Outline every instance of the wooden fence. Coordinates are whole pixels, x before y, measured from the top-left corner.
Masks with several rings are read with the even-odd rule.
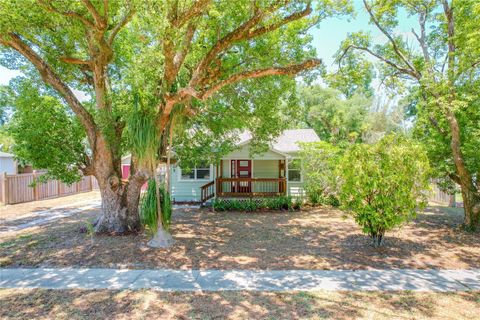
[[[450,194],[446,193],[440,189],[436,183],[432,183],[432,190],[429,196],[429,202],[431,202],[437,204],[448,206],[455,206],[455,196]]]
[[[86,192],[98,189],[98,184],[94,176],[85,176],[78,182],[69,185],[56,180],[50,180],[44,183],[34,183],[38,177],[45,173],[33,172],[35,173],[17,174],[11,175],[4,173],[0,176],[0,201],[4,204],[14,204],[40,200],[54,198]]]

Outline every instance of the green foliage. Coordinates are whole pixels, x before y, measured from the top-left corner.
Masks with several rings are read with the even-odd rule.
[[[14,140],[13,152],[19,158],[31,163],[34,167],[48,170],[47,174],[42,176],[43,180],[54,177],[71,184],[80,178],[79,168],[83,166],[87,151],[84,141],[85,137],[84,129],[77,120],[65,107],[57,97],[47,94],[42,94],[39,88],[32,82],[28,80],[22,80],[17,83],[16,95],[11,96],[11,103],[14,108],[14,113],[8,128],[8,132]]]
[[[160,187],[160,198],[161,204],[162,220],[162,224],[164,228],[168,231],[170,227],[171,224],[172,208],[171,198],[169,193],[166,189],[164,185],[163,185],[161,186]]]
[[[156,183],[154,179],[150,179],[148,183],[148,187],[146,192],[143,196],[140,205],[140,215],[141,221],[148,233],[152,235],[157,231],[158,225],[157,203],[156,190]],[[161,216],[163,228],[167,231],[169,230],[171,222],[172,209],[172,205],[170,196],[168,192],[163,185],[159,187],[160,195],[161,210],[162,216]]]
[[[375,75],[374,67],[373,63],[363,56],[355,54],[352,50],[347,50],[348,47],[353,44],[365,44],[369,42],[369,35],[361,33],[351,33],[346,40],[342,42],[340,50],[335,55],[335,61],[337,64],[338,68],[335,72],[329,73],[325,76],[325,80],[330,87],[339,90],[348,98],[352,97],[356,94],[361,94],[368,97],[373,96],[373,90],[371,86],[371,83]]]
[[[340,197],[342,205],[354,218],[361,227],[363,232],[371,236],[375,245],[380,245],[385,232],[399,226],[415,217],[417,209],[425,205],[427,192],[429,185],[429,167],[427,155],[420,145],[402,136],[389,135],[385,137],[376,144],[372,145],[355,145],[346,151],[339,167],[342,177],[340,192]]]
[[[259,199],[246,199],[242,200],[232,199],[222,199],[216,198],[213,202],[213,208],[217,211],[240,211],[251,212],[263,209],[274,210],[287,210],[291,211],[295,210],[299,210],[301,205],[298,200],[294,199],[290,196],[282,196],[280,197],[275,197]]]
[[[82,101],[83,106],[92,114],[98,128],[111,148],[115,157],[129,153],[154,153],[139,144],[143,136],[151,137],[150,130],[145,128],[160,117],[166,100],[183,89],[191,93],[196,90],[196,94],[189,95],[176,106],[182,119],[181,131],[174,143],[180,156],[217,158],[231,148],[237,131],[249,130],[254,133],[255,143],[262,145],[281,131],[286,122],[281,121],[280,102],[290,99],[295,90],[295,78],[285,76],[275,76],[258,79],[247,79],[226,86],[206,101],[195,98],[201,92],[232,76],[252,71],[295,64],[316,57],[315,48],[311,45],[313,37],[308,31],[327,17],[349,14],[353,8],[348,0],[334,1],[329,0],[281,2],[275,4],[275,11],[271,0],[253,1],[242,0],[214,1],[202,8],[203,1],[154,1],[128,0],[109,1],[107,11],[102,1],[91,1],[94,9],[86,7],[83,2],[58,0],[46,1],[25,0],[21,1],[0,0],[0,39],[9,41],[8,33],[15,33],[27,44],[33,46],[36,53],[59,77],[62,82],[71,89],[85,93],[88,101]],[[256,24],[244,31],[266,30],[284,20],[289,21],[255,37],[238,34],[231,43],[220,50],[198,75],[200,82],[191,86],[195,69],[220,39],[225,38],[253,17],[254,12],[261,14]],[[84,64],[68,63],[66,57],[87,61],[100,59],[97,50],[100,42],[107,41],[110,36],[114,42],[108,46],[112,51],[106,68],[108,84],[103,95],[93,84],[92,71]],[[30,78],[38,74],[30,62],[8,46],[0,46],[0,64],[9,68],[19,70]],[[107,13],[105,39],[98,41],[95,28],[88,26],[94,23],[92,13],[95,9],[101,15]],[[168,53],[173,53],[175,60],[185,52],[185,59],[180,63],[173,81],[165,81]],[[130,99],[137,93],[153,107],[151,112],[140,108],[136,110]],[[130,9],[134,9],[132,17],[113,39],[115,28],[125,17]],[[307,8],[311,5],[311,11],[300,19],[290,21],[286,18]],[[105,107],[100,107],[97,97],[99,93],[105,98]],[[172,22],[172,18],[181,20],[186,16],[193,16],[192,20]],[[303,79],[312,80],[314,73],[302,74]],[[194,33],[189,42],[188,32],[194,26]],[[119,130],[127,122],[127,130]],[[213,151],[211,145],[220,146]],[[195,14],[183,14],[188,11]]]
[[[302,159],[304,180],[304,189],[311,204],[323,204],[335,206],[339,206],[338,193],[338,189],[339,177],[337,173],[337,168],[342,158],[343,149],[322,141],[321,142],[307,143],[302,144],[302,148],[300,155]]]
[[[415,137],[424,144],[436,177],[441,179],[445,188],[454,189],[454,184],[459,185],[464,195],[465,222],[475,229],[480,225],[480,193],[478,179],[480,170],[479,141],[479,123],[480,119],[478,93],[480,86],[480,64],[478,59],[480,50],[478,19],[480,12],[480,1],[460,0],[432,1],[428,0],[398,1],[370,0],[366,2],[367,12],[371,13],[370,23],[379,31],[388,35],[381,40],[362,32],[353,33],[343,42],[337,56],[339,62],[343,57],[353,55],[358,59],[375,59],[379,80],[396,97],[404,95],[411,115],[415,116]],[[404,13],[415,18],[419,22],[412,25],[412,33],[408,36],[396,32],[395,28],[402,22]],[[347,68],[356,69],[345,62]],[[354,75],[356,70],[349,70]]]
[[[340,92],[333,89],[326,88],[316,85],[317,86],[304,87],[300,88],[299,95],[301,106],[300,116],[297,123],[293,123],[293,126],[306,126],[314,129],[319,136],[321,140],[330,142],[335,144],[360,141],[362,134],[365,129],[364,125],[367,117],[368,111],[372,103],[371,99],[365,97],[360,95],[355,95],[347,99],[342,98]]]
[[[0,126],[5,124],[10,106],[11,106],[11,102],[10,100],[12,96],[11,89],[7,86],[0,85]]]
[[[143,196],[141,200],[140,207],[140,218],[142,223],[145,227],[146,231],[152,236],[157,230],[158,225],[157,204],[156,189],[156,184],[154,179],[150,179],[148,182],[148,187],[146,192]]]
[[[137,158],[139,167],[146,168],[153,172],[156,167],[158,156],[160,139],[156,123],[156,119],[153,113],[148,109],[143,107],[138,108],[139,100],[137,95],[135,99],[135,112],[132,112],[128,118],[127,125],[128,136],[127,136],[129,148]]]

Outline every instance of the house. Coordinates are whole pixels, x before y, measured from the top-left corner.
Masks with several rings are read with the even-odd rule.
[[[236,150],[224,156],[219,163],[199,166],[188,171],[182,169],[178,163],[171,164],[171,173],[170,192],[174,202],[205,202],[215,197],[222,198],[239,198],[268,197],[286,195],[290,195],[294,197],[304,197],[302,165],[299,156],[300,147],[299,143],[321,141],[313,129],[295,129],[293,130],[286,130],[270,144],[268,151],[250,156],[250,149],[251,135],[247,132],[240,135]],[[122,160],[122,172],[123,178],[127,178],[129,173],[130,156],[124,156]]]
[[[250,149],[251,135],[247,133],[242,134],[237,144],[237,149],[223,157],[218,164],[211,164],[185,171],[178,165],[173,165],[171,169],[171,196],[175,202],[204,202],[215,197],[222,198],[244,198],[289,195],[296,197],[304,197],[302,166],[299,156],[300,147],[299,142],[314,142],[321,141],[313,129],[297,129],[295,130],[286,130],[270,144],[269,150],[263,153],[250,156]]]
[[[8,174],[17,174],[18,172],[18,166],[17,162],[14,158],[14,155],[9,153],[3,152],[0,151],[0,173],[4,173],[5,172]]]

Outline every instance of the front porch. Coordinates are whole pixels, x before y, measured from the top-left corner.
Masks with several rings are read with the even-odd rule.
[[[215,179],[201,187],[201,201],[202,203],[214,197],[225,198],[242,198],[282,196],[287,194],[286,163],[286,159],[259,160],[253,159],[223,159],[215,167]]]

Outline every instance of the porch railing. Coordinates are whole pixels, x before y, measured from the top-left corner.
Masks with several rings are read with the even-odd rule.
[[[214,185],[215,185],[214,181],[212,181],[206,184],[201,187],[201,202],[203,203],[208,200],[214,197],[215,196],[214,189]]]
[[[216,178],[216,193],[218,197],[257,197],[280,196],[286,194],[286,178]]]

